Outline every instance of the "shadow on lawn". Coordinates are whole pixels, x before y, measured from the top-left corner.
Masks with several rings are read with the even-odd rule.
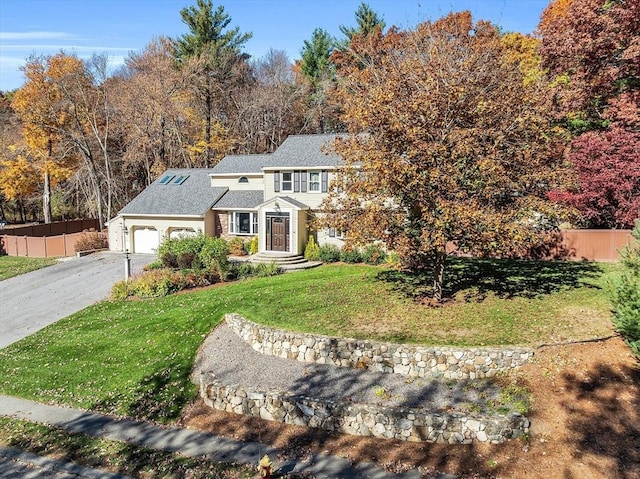
[[[195,393],[195,388],[189,380],[190,368],[180,364],[173,363],[151,375],[141,379],[136,390],[133,395],[135,399],[127,407],[125,413],[140,420],[149,420],[164,423],[169,423],[179,417],[183,409],[192,399]],[[104,399],[95,403],[91,410],[112,413],[118,408],[118,404],[122,403],[122,398],[117,397]]]
[[[602,271],[597,263],[587,262],[485,259],[463,258],[448,258],[445,268],[444,283],[444,297],[452,298],[460,293],[464,294],[466,299],[481,300],[491,293],[503,298],[522,297],[531,298],[546,294],[583,287],[598,288],[588,281],[597,277]],[[412,273],[401,271],[388,270],[377,274],[378,279],[392,284],[394,289],[408,297],[417,300],[432,296],[433,273],[429,270]]]

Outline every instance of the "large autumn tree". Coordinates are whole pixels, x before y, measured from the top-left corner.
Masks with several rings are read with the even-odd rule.
[[[51,222],[51,184],[70,175],[69,168],[76,158],[70,152],[65,143],[65,132],[70,126],[72,122],[67,110],[63,107],[65,91],[61,84],[68,78],[83,70],[82,62],[78,58],[61,53],[47,57],[30,57],[23,69],[27,82],[13,95],[12,106],[21,121],[23,142],[22,154],[16,158],[12,169],[6,162],[7,171],[20,172],[17,177],[23,179],[22,190],[29,190],[28,183],[32,182],[32,175],[26,175],[28,167],[42,178],[43,211],[45,223]],[[19,191],[20,187],[13,190]]]
[[[449,245],[454,243],[460,251],[483,255],[520,255],[541,240],[540,231],[557,218],[558,209],[546,199],[547,192],[560,181],[562,168],[560,150],[562,143],[556,140],[549,116],[548,91],[543,79],[527,75],[520,58],[505,47],[496,28],[487,22],[474,23],[469,12],[451,14],[440,20],[421,24],[411,31],[390,30],[385,36],[380,31],[352,41],[350,51],[337,59],[339,99],[344,107],[344,120],[351,134],[334,145],[346,164],[325,204],[329,224],[344,231],[348,243],[354,245],[380,240],[401,255],[406,265],[415,268],[432,267],[434,272],[434,298],[441,301],[444,270]]]
[[[542,39],[540,49],[543,63],[559,86],[555,105],[559,120],[565,123],[574,136],[569,149],[568,158],[574,166],[578,179],[574,188],[554,193],[552,197],[574,206],[580,211],[589,226],[609,228],[632,228],[635,219],[640,217],[640,72],[640,2],[632,0],[553,0],[543,13],[539,28]]]

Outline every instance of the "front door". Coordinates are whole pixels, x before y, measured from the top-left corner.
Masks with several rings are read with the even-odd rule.
[[[268,226],[267,230],[268,234],[267,241],[267,249],[273,251],[288,251],[289,229],[289,217],[280,216],[278,217],[268,217]]]

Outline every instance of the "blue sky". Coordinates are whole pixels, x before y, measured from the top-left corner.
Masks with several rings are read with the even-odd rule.
[[[197,0],[1,0],[0,5],[0,90],[7,91],[20,87],[24,81],[20,68],[31,54],[42,55],[54,54],[62,50],[86,59],[94,53],[107,53],[114,68],[120,65],[130,52],[140,52],[155,35],[178,37],[187,31],[178,12],[184,7],[195,4]],[[292,61],[298,58],[304,41],[310,38],[314,29],[319,27],[340,38],[339,25],[351,26],[355,23],[354,14],[362,0],[214,0],[214,6],[222,4],[231,18],[231,26],[239,26],[242,32],[252,31],[253,37],[246,45],[246,52],[256,58],[264,56],[270,48],[286,51]],[[475,19],[490,20],[507,31],[533,32],[549,0],[367,0],[368,4],[385,19],[387,24],[409,29],[422,21],[438,18],[452,11],[471,10]]]

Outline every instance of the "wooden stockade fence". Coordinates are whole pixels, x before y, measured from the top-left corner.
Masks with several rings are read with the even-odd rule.
[[[561,230],[561,241],[558,248],[561,253],[559,257],[574,260],[584,260],[606,262],[612,262],[619,261],[620,257],[620,251],[625,246],[631,243],[632,239],[631,230]]]
[[[67,256],[75,254],[75,244],[84,230],[96,228],[98,224],[96,220],[77,220],[62,223],[71,223],[68,227],[72,229],[77,227],[76,232],[60,233],[53,235],[42,235],[42,231],[60,232],[60,223],[53,223],[49,225],[37,225],[1,230],[0,241],[0,254],[15,256],[48,257]],[[620,257],[619,253],[621,249],[632,241],[631,230],[562,230],[559,242],[552,256],[562,259],[610,262],[618,261]],[[25,235],[25,229],[33,228],[35,235]]]
[[[79,233],[90,229],[99,230],[99,223],[97,219],[79,219],[73,220],[54,222],[46,224],[35,224],[5,228],[0,231],[0,235],[17,236],[40,237],[48,236],[46,237],[74,233]]]
[[[92,219],[84,219],[42,224],[38,224],[7,228],[0,230],[0,254],[5,254],[10,256],[51,257],[71,256],[75,254],[75,244],[85,230],[97,230],[99,226],[98,220]]]

